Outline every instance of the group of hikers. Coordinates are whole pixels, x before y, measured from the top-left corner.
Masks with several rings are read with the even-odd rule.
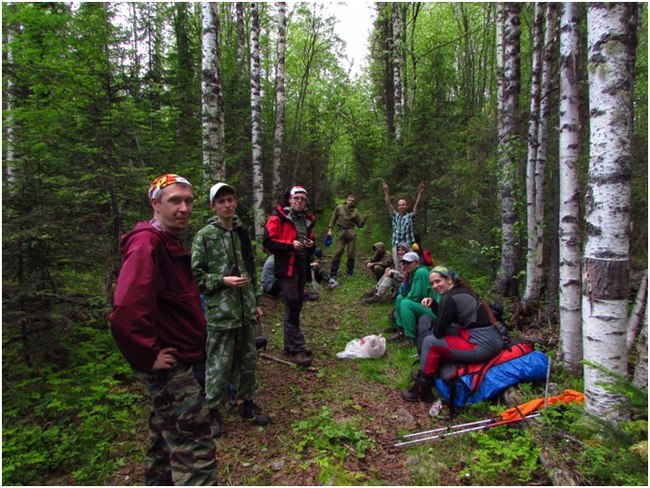
[[[347,247],[346,274],[354,273],[356,253],[355,227],[363,227],[372,214],[359,215],[354,194],[334,210],[324,240],[331,245],[333,229],[337,231],[337,244],[329,273],[322,267],[314,233],[315,218],[308,210],[308,190],[297,185],[288,190],[267,219],[262,242],[269,255],[260,284],[257,280],[255,257],[250,236],[236,213],[238,201],[234,187],[221,181],[209,189],[209,205],[214,215],[193,239],[190,251],[183,246],[182,235],[187,228],[195,199],[191,183],[181,176],[167,173],[155,178],[148,192],[154,218],[139,223],[121,239],[122,267],[118,278],[110,324],[117,345],[146,388],[151,400],[149,425],[152,439],[146,457],[145,484],[215,484],[217,475],[214,438],[223,435],[222,411],[228,405],[239,405],[239,414],[257,425],[268,425],[272,419],[254,402],[259,390],[256,339],[263,314],[261,297],[263,292],[281,296],[284,302],[283,347],[288,360],[301,367],[312,366],[313,356],[301,328],[300,317],[310,275],[336,288],[341,259]],[[431,263],[416,242],[413,225],[425,186],[420,182],[412,211],[407,200],[401,198],[394,209],[387,182],[383,181],[383,190],[392,225],[390,256],[383,243],[376,243],[366,267],[378,283],[366,296],[368,304],[384,300],[392,289],[395,303],[394,340],[412,340],[419,352],[420,367],[409,390],[400,392],[406,401],[433,402],[432,385],[441,361],[482,362],[496,356],[504,345],[491,310],[447,265],[428,267]]]

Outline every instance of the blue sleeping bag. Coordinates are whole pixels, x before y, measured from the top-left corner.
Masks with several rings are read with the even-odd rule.
[[[549,362],[549,358],[543,353],[534,349],[533,344],[523,343],[510,345],[489,362],[476,364],[455,364],[447,363],[441,367],[436,380],[435,385],[440,395],[450,406],[459,408],[496,397],[508,388],[521,382],[543,380],[546,376]]]

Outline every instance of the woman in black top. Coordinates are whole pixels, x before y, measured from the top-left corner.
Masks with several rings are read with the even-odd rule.
[[[437,318],[432,326],[432,334],[424,339],[420,356],[421,368],[416,381],[411,390],[401,392],[405,400],[415,402],[419,400],[429,402],[434,400],[431,388],[442,359],[467,363],[479,363],[487,361],[496,356],[503,348],[503,339],[496,325],[496,321],[489,307],[465,284],[461,281],[456,273],[446,266],[442,265],[432,269],[429,275],[429,280],[433,289],[443,297],[439,304],[430,298],[424,298],[421,303],[425,306],[432,308]]]

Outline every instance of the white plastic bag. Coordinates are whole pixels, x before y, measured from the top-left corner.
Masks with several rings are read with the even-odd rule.
[[[360,339],[355,339],[351,341],[346,345],[345,350],[336,354],[340,358],[379,358],[384,355],[386,348],[386,339],[380,335],[370,335]]]

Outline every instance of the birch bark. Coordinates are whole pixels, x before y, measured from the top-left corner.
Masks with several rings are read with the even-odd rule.
[[[252,129],[251,135],[252,143],[252,187],[254,226],[255,239],[261,239],[264,230],[265,216],[263,206],[263,184],[262,161],[262,136],[261,103],[260,64],[260,51],[259,42],[260,30],[259,3],[253,2],[250,6],[251,19],[250,40],[251,111]]]
[[[578,69],[579,36],[578,27],[578,4],[571,2],[564,2],[560,28],[560,57],[559,158],[559,247],[560,263],[559,270],[560,356],[565,368],[571,373],[578,376],[581,372],[582,346],[581,297],[580,234],[579,224],[580,212],[579,203],[580,195],[578,182],[579,134],[580,119],[579,114]]]
[[[582,308],[584,357],[589,361],[600,365],[610,371],[627,374],[626,334],[629,280],[631,157],[634,67],[638,18],[638,3],[589,3],[587,9],[590,124],[590,148],[588,186],[586,198],[586,239],[583,257],[583,289]],[[603,385],[612,380],[597,369],[585,365],[584,371],[585,405],[588,411],[596,415],[614,420],[625,415],[620,409],[624,399],[606,390]]]
[[[285,2],[279,2],[277,18],[278,22],[277,57],[276,74],[276,121],[274,139],[273,164],[272,171],[272,195],[275,197],[279,195],[281,182],[280,171],[282,156],[282,147],[284,132],[285,110],[285,63],[286,41],[286,6]]]

